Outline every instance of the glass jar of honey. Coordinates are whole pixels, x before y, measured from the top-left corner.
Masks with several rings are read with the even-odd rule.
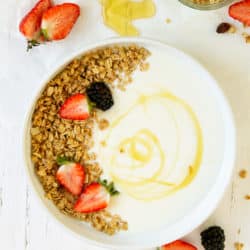
[[[217,9],[233,2],[233,0],[178,0],[182,3],[192,8],[202,10],[210,10]]]

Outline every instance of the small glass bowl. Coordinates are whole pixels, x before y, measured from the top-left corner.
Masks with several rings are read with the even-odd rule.
[[[220,8],[227,5],[228,4],[229,4],[234,1],[232,0],[178,0],[182,3],[192,8],[200,10],[212,10]]]

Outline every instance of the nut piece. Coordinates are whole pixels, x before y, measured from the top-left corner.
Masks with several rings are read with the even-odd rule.
[[[100,130],[102,130],[106,129],[109,125],[109,121],[105,119],[102,119],[98,121],[98,126]]]
[[[236,27],[232,25],[231,25],[228,31],[228,33],[235,33],[236,31]]]
[[[216,30],[217,34],[218,32],[219,34],[228,32],[231,27],[232,26],[228,23],[222,22],[224,23],[219,24]]]
[[[243,250],[244,244],[239,242],[235,242],[234,244],[235,250]]]
[[[241,169],[243,170],[240,170],[239,175],[240,178],[246,178],[247,176],[247,171],[245,169]]]
[[[248,200],[250,200],[250,195],[245,195],[245,199]]]
[[[246,43],[250,43],[250,35],[249,35],[245,37]]]

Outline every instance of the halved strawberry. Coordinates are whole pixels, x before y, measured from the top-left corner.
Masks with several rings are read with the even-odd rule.
[[[109,185],[106,180],[103,181],[99,183],[93,183],[86,187],[86,188],[81,195],[77,201],[74,207],[75,212],[88,213],[95,212],[103,209],[107,207],[109,203],[110,197],[110,195],[115,195],[119,193],[119,192],[114,189],[114,185],[112,181]]]
[[[61,165],[58,170],[56,174],[56,177],[60,184],[64,186],[68,191],[75,195],[79,195],[82,191],[83,186],[85,177],[84,168],[79,163],[75,163],[67,160],[67,159],[59,157],[57,160],[58,164]]]
[[[71,3],[65,3],[63,4],[57,5],[53,7],[48,10],[43,14],[41,27],[44,35],[47,40],[60,40],[65,38],[70,32],[73,26],[77,20],[80,14],[80,8],[78,5]]]
[[[86,95],[82,94],[75,94],[67,99],[63,104],[59,111],[59,114],[61,118],[73,120],[83,120],[87,119],[90,115],[91,106],[89,104]]]
[[[19,25],[19,29],[22,34],[30,41],[30,46],[32,40],[33,46],[34,46],[43,39],[40,37],[40,29],[42,16],[44,12],[52,6],[51,0],[41,0],[37,2],[37,3],[26,15],[22,20]]]
[[[229,15],[233,18],[243,23],[244,25],[249,26],[250,26],[250,0],[244,0],[231,5],[229,8]]]
[[[172,243],[166,244],[159,248],[157,249],[162,250],[196,250],[198,249],[194,246],[184,241],[180,240],[177,240],[173,242]]]

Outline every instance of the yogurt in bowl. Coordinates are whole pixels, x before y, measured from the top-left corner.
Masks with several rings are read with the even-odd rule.
[[[149,50],[151,54],[148,58],[149,67],[147,71],[136,70],[133,74],[132,83],[128,85],[124,92],[114,88],[113,95],[115,105],[109,110],[100,114],[100,118],[108,120],[110,124],[106,130],[93,129],[95,145],[93,149],[97,156],[97,160],[102,168],[104,177],[113,181],[120,192],[119,196],[111,199],[108,209],[112,214],[118,214],[128,222],[128,229],[113,236],[108,236],[94,230],[84,223],[61,214],[51,202],[43,197],[43,191],[34,172],[34,167],[30,158],[30,128],[32,112],[29,119],[25,137],[25,151],[29,175],[34,186],[50,213],[68,228],[84,239],[109,248],[136,247],[151,247],[172,241],[183,236],[188,233],[204,221],[214,210],[229,181],[233,167],[235,151],[235,140],[234,127],[231,112],[225,99],[214,80],[205,69],[188,56],[177,50],[162,43],[144,39],[126,39],[122,38],[104,41],[88,47],[76,54],[70,57],[66,64],[75,57],[86,53],[90,50],[118,45],[136,44]],[[59,72],[65,64],[58,66]]]

